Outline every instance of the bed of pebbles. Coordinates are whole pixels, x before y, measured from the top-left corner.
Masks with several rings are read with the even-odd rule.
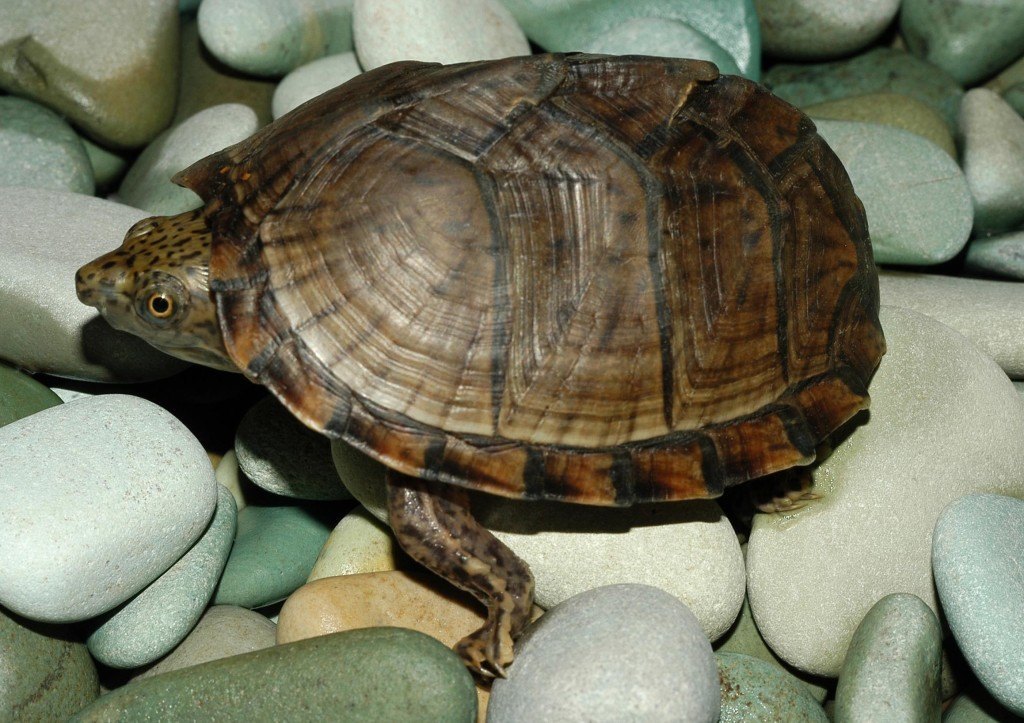
[[[0,720],[279,719],[540,721],[545,720],[1005,720],[1024,715],[1024,410],[1024,321],[1024,8],[1020,0],[869,0],[288,0],[54,0],[5,2],[0,32],[0,337]],[[870,421],[854,428],[813,472],[817,500],[794,512],[733,521],[712,501],[613,510],[480,499],[480,519],[532,566],[537,582],[537,619],[519,644],[517,662],[490,691],[481,690],[447,647],[481,623],[482,609],[404,559],[383,521],[383,469],[353,449],[309,433],[261,390],[233,375],[190,367],[110,328],[76,298],[72,275],[79,265],[118,245],[128,226],[147,215],[177,213],[199,205],[199,197],[170,183],[171,174],[363,71],[403,58],[456,63],[543,50],[699,57],[763,83],[810,114],[844,163],[866,208],[881,276],[882,318],[889,349],[872,383]]]

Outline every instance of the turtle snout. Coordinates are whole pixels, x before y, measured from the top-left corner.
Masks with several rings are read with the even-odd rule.
[[[84,304],[91,306],[96,306],[98,302],[98,295],[96,287],[89,283],[89,264],[79,269],[75,275],[75,280],[76,292],[79,300]]]

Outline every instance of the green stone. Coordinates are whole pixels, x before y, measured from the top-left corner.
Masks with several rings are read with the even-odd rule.
[[[106,190],[113,186],[123,175],[127,167],[127,160],[122,156],[98,145],[86,138],[81,139],[90,162],[95,183],[98,190]]]
[[[90,195],[94,192],[93,170],[87,153],[80,139],[68,123],[50,109],[32,101],[15,97],[0,97],[0,186],[18,186],[61,190]]]
[[[952,158],[957,159],[957,151],[953,137],[945,121],[932,107],[917,99],[897,93],[879,92],[835,100],[809,106],[804,109],[813,119],[837,120],[878,123],[891,126],[915,133],[931,141],[947,152]]]
[[[581,46],[580,51],[600,54],[635,55],[699,59],[713,62],[723,74],[740,74],[740,69],[730,54],[706,35],[681,22],[659,18],[632,18],[593,38],[587,45]]]
[[[629,3],[618,0],[502,0],[530,39],[548,51],[573,51],[586,47],[595,39],[612,31],[615,27],[638,18],[656,18],[681,23],[701,33],[728,53],[744,76],[756,80],[760,77],[760,28],[752,0],[719,0],[713,3],[702,0],[633,0]]]
[[[275,88],[275,83],[266,79],[250,77],[228,67],[214,57],[200,42],[197,23],[194,18],[183,19],[181,43],[181,80],[174,121],[178,123],[206,108],[225,103],[245,104],[255,112],[260,127],[271,121],[271,101]]]
[[[826,723],[828,719],[823,708],[809,693],[806,688],[786,674],[778,666],[755,657],[738,653],[718,652],[716,656],[722,691],[720,723],[744,723],[749,721],[817,722]]]
[[[1024,281],[1024,232],[1016,232],[996,237],[975,239],[968,244],[965,265],[968,270]]]
[[[1004,708],[989,694],[983,689],[960,693],[945,711],[942,718],[942,723],[1004,723],[1021,720]]]
[[[72,640],[67,630],[59,626],[41,624],[21,619],[0,607],[0,721],[50,721],[65,720],[97,698],[100,693],[97,672],[84,644]]]
[[[910,51],[943,69],[965,85],[970,85],[989,76],[1003,68],[1024,52],[1024,4],[1019,0],[951,0],[903,0],[900,19],[900,29]]]
[[[102,144],[117,147],[137,147],[154,138],[172,118],[178,81],[179,21],[177,3],[166,0],[135,0],[128,11],[122,0],[41,0],[37,2],[4,2],[0,27],[0,88],[17,95],[34,99],[67,117]]]
[[[44,385],[22,372],[0,363],[0,427],[39,411],[61,403],[60,397]]]
[[[871,608],[854,633],[841,670],[836,692],[835,719],[841,721],[911,720],[931,721],[939,719],[941,709],[940,686],[942,633],[936,615],[918,596],[905,593],[895,593],[882,598]]]
[[[331,519],[330,526],[304,508],[297,506],[261,507],[248,505],[238,513],[237,535],[213,601],[216,605],[236,605],[249,608],[259,607],[282,600],[303,584],[311,571],[336,519]]]
[[[795,684],[802,685],[815,701],[820,704],[825,700],[830,680],[806,673],[790,666],[775,655],[765,642],[757,628],[748,601],[745,597],[741,612],[733,626],[727,633],[714,642],[714,647],[717,654],[737,654],[753,657],[774,665]]]
[[[81,722],[148,720],[164,722],[206,720],[246,723],[256,721],[341,720],[351,723],[423,721],[472,723],[476,717],[476,693],[472,677],[454,653],[436,640],[415,631],[396,628],[366,628],[312,638],[228,658],[135,681],[109,693],[73,718]]]
[[[846,60],[812,64],[778,64],[765,73],[764,83],[775,93],[784,99],[804,109],[815,104],[871,93],[886,92],[902,94],[919,100],[938,112],[951,131],[956,128],[958,111],[963,90],[954,78],[940,69],[904,51],[890,48],[877,48]]]

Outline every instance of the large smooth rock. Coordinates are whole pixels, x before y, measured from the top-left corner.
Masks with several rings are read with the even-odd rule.
[[[727,52],[744,76],[756,80],[760,77],[761,48],[759,24],[752,0],[718,0],[712,3],[701,0],[632,0],[628,3],[600,0],[503,0],[529,38],[548,51],[572,52],[588,46],[592,41],[637,18],[653,18],[680,23],[704,35]]]
[[[298,67],[283,78],[274,91],[272,102],[272,112],[275,120],[307,101],[353,78],[362,72],[354,52],[343,53],[327,56]]]
[[[565,601],[536,620],[518,641],[516,659],[508,670],[508,677],[494,681],[488,709],[489,723],[512,721],[593,721],[654,720],[716,721],[719,715],[720,685],[714,654],[695,617],[681,602],[666,592],[648,586],[628,584],[595,588]]]
[[[948,72],[964,85],[971,85],[993,74],[1024,53],[1024,3],[1015,0],[901,0],[900,31],[911,51]]]
[[[807,689],[777,666],[760,659],[739,653],[719,652],[716,656],[722,692],[720,723],[739,723],[783,721],[797,723],[825,723],[829,720],[824,710]]]
[[[874,258],[879,263],[924,265],[945,262],[961,251],[970,235],[974,216],[971,195],[967,182],[956,161],[933,144],[915,133],[876,123],[821,120],[817,122],[818,131],[841,160],[866,211]]]
[[[0,97],[0,186],[20,186],[61,190],[91,195],[94,190],[92,165],[83,143],[69,125],[58,115],[42,105],[18,97]]]
[[[198,16],[199,34],[204,44],[215,57],[234,69],[260,76],[281,76],[299,66],[326,55],[352,50],[352,0],[204,0],[199,7]]]
[[[79,723],[128,720],[185,721],[206,720],[247,723],[257,720],[342,720],[355,722],[388,721],[392,723],[427,721],[472,722],[476,716],[476,697],[471,676],[456,655],[436,641],[418,632],[396,628],[372,628],[319,637],[227,658],[138,680],[111,692],[72,718]]]
[[[3,364],[0,364],[0,427],[37,412],[62,403],[61,397],[31,377]]]
[[[639,583],[661,588],[677,596],[696,616],[709,639],[720,637],[735,620],[744,599],[744,572],[742,554],[734,530],[716,503],[702,499],[669,504],[646,504],[626,509],[512,500],[481,494],[473,496],[473,515],[529,565],[535,578],[535,603],[547,609],[591,588],[619,583]],[[331,444],[338,473],[355,498],[380,520],[386,523],[384,467],[341,441]]]
[[[624,55],[640,55],[708,60],[714,63],[723,74],[740,74],[740,68],[729,53],[705,34],[680,21],[655,17],[638,17],[624,21],[592,39],[585,45],[580,47],[580,51],[601,54]]]
[[[0,428],[0,562],[0,604],[30,619],[53,622],[69,622],[90,618],[113,608],[148,585],[183,555],[202,534],[213,513],[218,493],[211,465],[201,445],[182,424],[165,410],[141,398],[122,395],[98,395],[54,407]]]
[[[137,381],[164,377],[183,369],[186,364],[162,353],[135,336],[112,329],[93,308],[81,304],[75,294],[74,274],[81,265],[118,246],[129,227],[147,214],[137,209],[84,195],[38,189],[6,188],[0,196],[0,306],[0,358],[28,370],[99,381]]]
[[[69,639],[65,631],[58,627],[38,624],[19,618],[0,608],[0,688],[0,719],[7,721],[38,721],[65,720],[97,698],[100,692],[96,668],[83,643]]]
[[[118,191],[119,198],[124,203],[145,210],[154,215],[173,215],[202,206],[202,201],[196,193],[171,182],[171,177],[195,162],[213,153],[243,140],[256,131],[259,126],[255,113],[249,106],[238,104],[222,104],[201,111],[162,133],[141,153],[124,178]]]
[[[936,614],[915,595],[896,593],[886,596],[874,605],[856,629],[840,673],[835,700],[835,720],[841,721],[920,720],[939,720],[941,711],[940,686],[942,632]]]
[[[226,562],[235,535],[236,513],[233,497],[227,489],[219,485],[216,512],[203,536],[167,571],[107,620],[89,636],[87,643],[92,657],[109,666],[119,668],[134,668],[149,664],[165,655],[181,642],[198,621],[206,608]]]
[[[870,608],[881,598],[895,592],[910,592],[938,610],[931,574],[931,532],[942,510],[950,501],[969,492],[987,491],[1024,496],[1024,405],[1003,372],[963,336],[925,316],[902,309],[883,307],[881,317],[889,349],[870,385],[871,409],[814,471],[814,490],[821,498],[790,514],[756,515],[747,550],[748,594],[758,628],[775,653],[791,664],[809,672],[832,676],[838,674],[854,631]]]
[[[1017,715],[1024,716],[1024,650],[1021,645],[1024,635],[1024,614],[1020,602],[1024,597],[1024,580],[1021,575],[1020,561],[1024,558],[1024,501],[1001,495],[973,494],[959,498],[944,510],[935,527],[933,542],[933,563],[935,583],[946,619],[961,651],[982,684],[1002,705]]]
[[[179,24],[177,0],[138,0],[127,7],[122,0],[96,0],[85,4],[76,0],[40,0],[31,2],[4,3],[3,21],[0,25],[0,88],[17,95],[35,99],[70,119],[102,143],[124,147],[140,146],[154,137],[171,121],[178,84]]]
[[[963,169],[974,198],[975,212],[975,229],[977,233],[996,233],[1016,229],[1024,219],[1024,119],[996,93],[984,88],[974,88],[965,95],[960,110],[960,130],[963,140]]]
[[[864,0],[848,3],[825,0],[754,0],[761,27],[763,49],[770,55],[793,60],[819,60],[846,56],[865,47],[879,36],[889,25],[899,9],[901,0]]]
[[[372,0],[354,0],[353,15],[353,34],[360,65],[367,71],[392,62],[408,60],[449,63],[494,59],[530,54],[530,47],[525,35],[507,9],[497,0],[393,0],[383,3]]]
[[[1016,283],[933,275],[883,271],[879,276],[881,300],[886,305],[903,307],[931,317],[962,334],[989,356],[1012,378],[1024,379],[1024,286]]]

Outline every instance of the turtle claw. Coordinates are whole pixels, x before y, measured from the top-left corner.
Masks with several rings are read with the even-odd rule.
[[[484,680],[506,677],[506,666],[513,661],[513,646],[511,638],[507,636],[503,641],[498,631],[499,626],[489,623],[458,642],[453,649],[469,670]]]

